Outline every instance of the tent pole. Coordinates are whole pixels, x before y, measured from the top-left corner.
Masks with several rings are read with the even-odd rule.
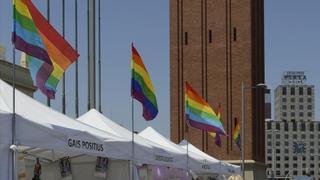
[[[189,176],[189,172],[190,174],[189,169],[189,130],[188,123],[186,127],[187,137],[187,168],[188,178]]]
[[[132,123],[131,121],[132,129],[132,154],[131,169],[131,177],[132,179],[130,180],[134,180],[134,102],[133,98],[131,98],[132,118]]]

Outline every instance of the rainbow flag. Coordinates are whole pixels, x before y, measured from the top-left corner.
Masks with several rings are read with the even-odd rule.
[[[215,144],[220,147],[221,147],[222,144],[220,135],[213,132],[208,132],[210,136],[212,136],[215,140]],[[217,117],[221,122],[221,104],[219,103],[217,110]]]
[[[131,91],[131,96],[137,100],[142,104],[143,108],[143,117],[148,121],[153,119],[157,116],[158,112],[157,102],[153,85],[152,84],[150,77],[138,52],[132,43],[132,57],[131,66],[132,70]]]
[[[233,136],[233,139],[237,146],[241,149],[241,143],[240,128],[240,124],[238,118],[235,118],[235,124]]]
[[[189,124],[193,127],[203,130],[211,132],[214,132],[220,135],[226,135],[226,133],[219,119],[208,103],[201,98],[186,81],[186,90],[185,94],[186,110],[185,108],[186,114],[186,118]]]
[[[12,34],[12,40],[16,49],[23,51],[27,54],[27,61],[31,74],[34,79],[36,85],[48,98],[54,99],[57,85],[59,81],[62,77],[64,72],[80,55],[71,46],[46,20],[30,0],[14,0],[13,8],[14,14],[14,30]]]

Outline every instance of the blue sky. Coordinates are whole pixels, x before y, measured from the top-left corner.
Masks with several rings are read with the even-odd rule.
[[[102,111],[107,116],[126,127],[131,127],[130,70],[130,59],[131,55],[130,44],[133,42],[143,58],[155,87],[159,106],[159,114],[153,122],[145,122],[141,116],[142,110],[139,103],[135,102],[135,128],[140,131],[147,126],[152,126],[163,134],[169,137],[170,126],[169,115],[170,100],[169,81],[169,0],[163,0],[154,1],[146,0],[133,1],[129,0],[101,0],[102,12],[102,86]],[[319,101],[319,83],[318,74],[320,55],[319,37],[320,27],[320,0],[310,0],[306,2],[299,0],[265,0],[265,62],[266,82],[273,90],[280,82],[282,71],[293,70],[301,70],[306,71],[309,84],[314,84],[316,88],[316,106]],[[86,113],[87,104],[87,77],[86,14],[86,0],[78,0],[79,10],[79,51],[81,56],[79,60],[80,84],[80,114]],[[1,0],[0,13],[0,43],[7,47],[7,59],[12,60],[10,36],[12,31],[11,0]],[[66,82],[67,114],[74,118],[74,70],[76,66],[72,65],[66,74]],[[74,0],[66,0],[66,39],[74,46]],[[61,32],[61,0],[51,0],[51,22],[57,30]],[[61,84],[60,82],[56,100],[51,103],[53,107],[61,112]],[[32,0],[42,12],[46,16],[46,0]],[[34,98],[46,104],[46,98],[40,93],[36,93]],[[16,57],[21,57],[19,52]],[[317,106],[316,115],[319,110]]]

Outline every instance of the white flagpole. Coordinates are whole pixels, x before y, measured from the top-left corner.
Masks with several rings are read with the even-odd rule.
[[[16,143],[16,124],[15,107],[15,67],[16,59],[15,50],[15,46],[13,43],[13,55],[12,72],[12,78],[13,96],[13,107],[12,112],[13,110],[12,121],[12,145],[15,145]],[[16,172],[16,154],[15,149],[12,149],[12,179],[15,180],[17,179]],[[14,20],[16,15],[15,12],[14,14],[13,12],[14,16]],[[14,4],[16,4],[16,0],[14,0]],[[14,24],[14,28],[16,27]],[[14,30],[15,32],[15,29]]]
[[[132,129],[132,153],[131,168],[131,176],[132,180],[134,180],[134,101],[132,97],[131,99],[132,115],[132,123],[131,121]]]

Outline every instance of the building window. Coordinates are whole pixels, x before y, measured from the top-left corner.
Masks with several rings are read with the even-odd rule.
[[[289,127],[288,128],[288,123],[286,122],[285,121],[284,126],[285,131],[288,131]],[[286,133],[285,138],[288,138],[288,135]]]
[[[267,129],[270,130],[271,128],[271,122],[267,122]]]
[[[302,103],[303,102],[303,98],[299,98],[299,102]]]
[[[314,146],[314,142],[312,140],[310,143],[310,146]],[[310,150],[313,150],[312,154],[313,152],[314,154],[314,150],[313,149]]]
[[[297,171],[293,171],[293,175],[297,175],[298,174]]]
[[[310,139],[314,139],[314,134],[310,134]],[[314,131],[312,130],[310,129],[310,131]],[[312,141],[312,143],[313,143],[313,142]]]
[[[237,39],[237,29],[235,28],[233,28],[233,41],[236,41]]]
[[[312,117],[312,113],[310,112],[308,112],[308,117]]]
[[[310,172],[310,175],[314,175],[314,171],[312,169]]]
[[[296,161],[297,161],[297,156],[293,156],[293,160]]]
[[[282,109],[285,110],[287,109],[287,106],[286,105],[282,105]]]
[[[280,149],[276,149],[276,153],[280,153]]]
[[[287,99],[286,98],[282,98],[282,102],[287,102]]]
[[[285,146],[289,146],[289,142],[287,141],[285,141]]]
[[[293,168],[297,168],[297,164],[295,162],[293,165]]]
[[[299,105],[299,110],[303,110],[303,105]]]
[[[289,168],[289,164],[285,164],[285,168]]]
[[[285,139],[288,139],[289,137],[289,135],[287,134],[285,134]]]
[[[272,137],[271,134],[268,134],[267,136],[267,140],[268,138],[269,140],[273,138]]]
[[[314,124],[312,123],[310,123],[310,129],[309,127],[310,131],[314,131]],[[312,133],[310,136],[310,138],[312,134],[313,137],[313,135]]]
[[[299,116],[302,117],[303,117],[304,113],[303,115],[303,112],[299,112]]]
[[[290,93],[291,95],[295,95],[295,88],[293,87],[291,87],[290,91],[292,92]]]
[[[311,161],[314,161],[314,156],[311,155],[310,158]],[[310,153],[313,154],[314,154],[314,149],[310,149]]]
[[[285,156],[285,160],[288,161],[289,159],[289,157],[287,156]],[[285,149],[285,151],[288,151],[288,149]]]
[[[314,168],[314,164],[312,162],[310,165],[311,168]]]
[[[295,116],[295,112],[291,112],[291,117],[294,117]]]
[[[302,165],[303,168],[306,168],[306,164],[304,162]]]
[[[286,87],[282,87],[282,95],[286,95],[287,94],[287,90]]]
[[[267,153],[271,154],[272,153],[272,149],[267,149]]]
[[[312,95],[312,90],[309,86],[309,88],[307,88],[307,95]]]
[[[285,151],[286,155],[287,154],[289,153],[289,149],[286,148]],[[289,160],[288,156],[285,156],[285,160]]]
[[[306,135],[305,134],[301,134],[301,138],[304,139],[306,139]]]
[[[272,146],[272,142],[270,141],[268,141],[267,146]]]
[[[280,176],[280,171],[276,171],[276,175],[279,176]]]
[[[276,139],[280,139],[280,134],[276,134]]]
[[[276,164],[276,168],[280,168],[280,164]]]
[[[276,141],[276,146],[280,146],[280,142],[278,141]]]
[[[290,107],[291,110],[294,110],[295,108],[294,104],[293,106],[292,104]]]
[[[307,100],[308,103],[311,103],[312,101],[311,97],[310,99],[309,97]]]
[[[295,98],[291,98],[290,100],[291,102],[295,102]]]
[[[293,130],[293,131],[297,131],[297,124],[295,122],[292,124]],[[320,126],[319,127],[320,129]]]
[[[294,134],[293,137],[293,139],[297,139],[297,134]]]
[[[306,157],[304,156],[302,156],[302,160],[305,161],[306,159]]]
[[[320,131],[320,123],[318,123],[318,131]],[[319,136],[319,138],[320,138],[320,137]]]
[[[299,95],[303,95],[303,87],[299,87]]]
[[[271,155],[270,157],[269,155],[267,159],[269,160],[267,161],[269,161],[273,160],[272,159]]]
[[[311,104],[310,106],[309,104],[307,107],[308,110],[311,110],[312,108]]]
[[[280,161],[280,156],[277,156],[276,159],[278,161]]]
[[[276,124],[276,129],[279,130],[280,130],[280,123],[278,121]]]
[[[287,113],[286,112],[282,112],[282,116],[286,117],[287,115]]]
[[[306,128],[305,123],[302,123],[300,127],[302,128],[299,130],[304,131],[306,130]]]

